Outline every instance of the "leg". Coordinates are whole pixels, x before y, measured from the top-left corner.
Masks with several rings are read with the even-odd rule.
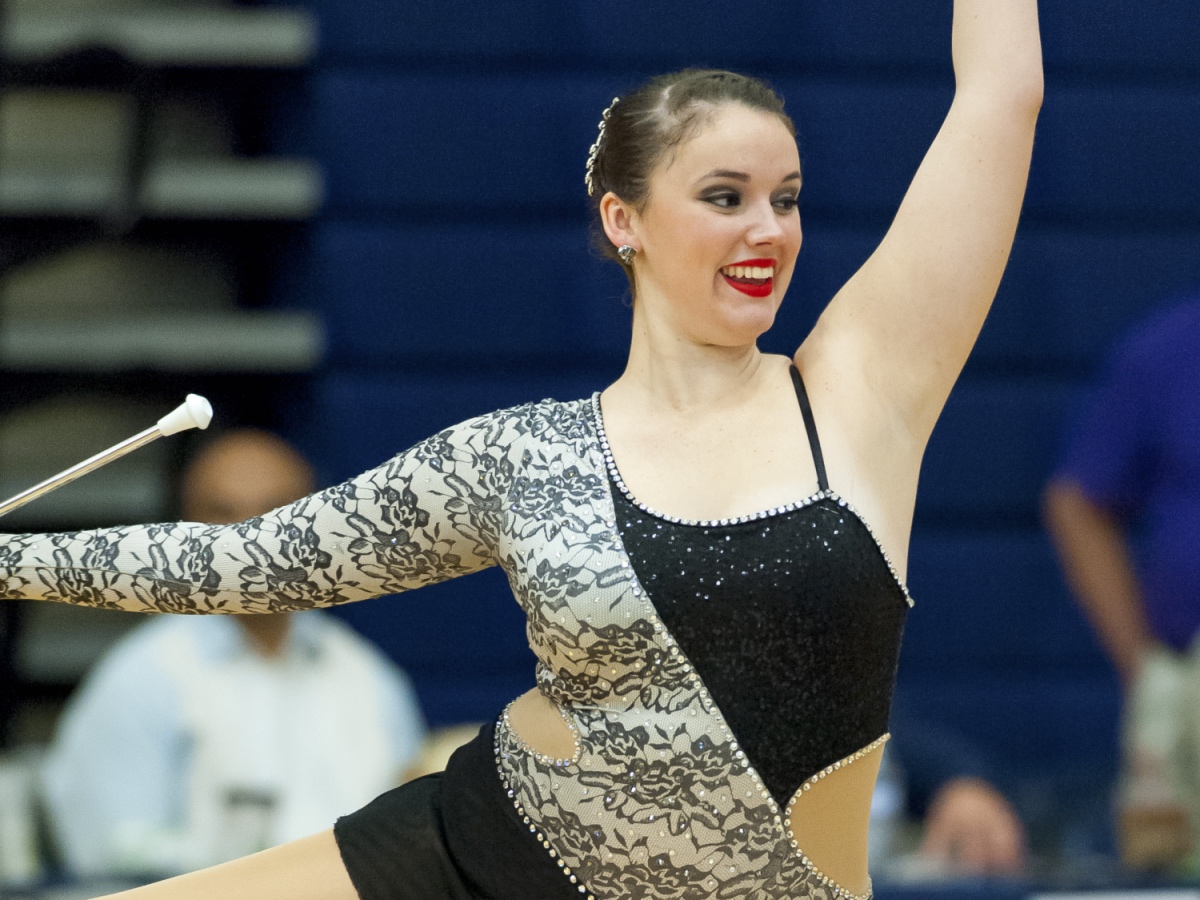
[[[331,829],[256,854],[206,869],[109,896],[100,900],[232,900],[360,900],[342,861]]]

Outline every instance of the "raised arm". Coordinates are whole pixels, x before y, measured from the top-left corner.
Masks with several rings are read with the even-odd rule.
[[[954,6],[953,51],[956,91],[952,107],[916,175],[892,225],[878,249],[832,301],[813,334],[813,346],[827,345],[831,356],[856,369],[875,399],[885,404],[922,449],[976,338],[1005,269],[1023,200],[1043,82],[1036,0],[956,0]]]
[[[142,612],[189,613],[263,613],[329,606],[405,590],[468,573],[495,564],[499,520],[512,468],[502,462],[511,449],[518,413],[509,411],[472,420],[429,438],[374,470],[266,515],[227,527],[184,523],[122,527],[74,533],[0,536],[0,599],[39,599]]]

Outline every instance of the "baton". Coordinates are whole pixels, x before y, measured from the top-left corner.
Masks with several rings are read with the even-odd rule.
[[[156,425],[54,476],[0,504],[0,516],[5,515],[73,481],[160,438],[195,428],[206,429],[212,418],[212,408],[208,401],[199,395],[189,394],[183,404],[159,420]]]

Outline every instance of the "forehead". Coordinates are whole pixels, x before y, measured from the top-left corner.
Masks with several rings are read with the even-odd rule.
[[[772,113],[739,105],[730,104],[721,107],[706,117],[695,134],[677,147],[660,174],[669,179],[690,181],[712,170],[734,170],[744,172],[753,178],[776,182],[799,169],[799,156],[796,141],[780,118]]]

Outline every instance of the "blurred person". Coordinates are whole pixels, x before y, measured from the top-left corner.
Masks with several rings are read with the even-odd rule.
[[[915,714],[898,690],[891,720],[893,737],[888,750],[889,767],[884,768],[897,791],[902,791],[908,812],[918,818],[923,830],[918,853],[936,875],[951,876],[1013,877],[1023,873],[1027,854],[1027,833],[1015,809],[998,785],[1003,779],[997,765],[982,748],[952,726]]]
[[[1111,355],[1097,390],[1074,424],[1061,462],[1044,494],[1045,520],[1069,586],[1088,617],[1117,672],[1124,689],[1120,832],[1126,862],[1145,867],[1171,865],[1187,854],[1200,823],[1200,613],[1200,296],[1160,312],[1125,336]]]
[[[60,851],[76,877],[155,876],[181,873],[243,855],[318,831],[400,782],[403,769],[415,758],[425,729],[409,679],[368,642],[325,613],[310,611],[261,617],[160,618],[140,626],[112,647],[85,681],[64,712],[44,770],[44,789]],[[191,521],[222,524],[253,518],[312,492],[313,471],[292,447],[267,432],[245,430],[226,433],[205,446],[182,473],[180,496],[182,514]]]
[[[958,776],[940,786],[926,809],[923,838],[920,850],[922,856],[937,862],[947,872],[957,875],[1004,877],[1018,876],[1023,872],[1027,850],[1025,829],[1010,801],[990,781],[972,776]]]
[[[1005,268],[1022,205],[1043,86],[1037,0],[954,0],[951,52],[958,89],[945,119],[879,247],[834,297],[792,355],[764,354],[758,347],[786,294],[801,247],[801,173],[795,126],[771,86],[735,72],[692,69],[660,76],[609,105],[584,170],[597,236],[632,285],[633,321],[627,368],[613,384],[589,397],[522,404],[452,425],[347,482],[251,522],[214,530],[187,523],[65,534],[5,536],[0,542],[0,596],[168,612],[261,614],[368,599],[501,565],[527,618],[527,635],[537,658],[537,687],[515,700],[437,774],[411,781],[307,839],[132,892],[131,899],[203,897],[374,900],[617,898],[797,900],[870,896],[867,850],[871,797],[880,763],[909,595],[904,578],[921,459],[932,430],[978,335]],[[464,662],[448,647],[447,665]]]

